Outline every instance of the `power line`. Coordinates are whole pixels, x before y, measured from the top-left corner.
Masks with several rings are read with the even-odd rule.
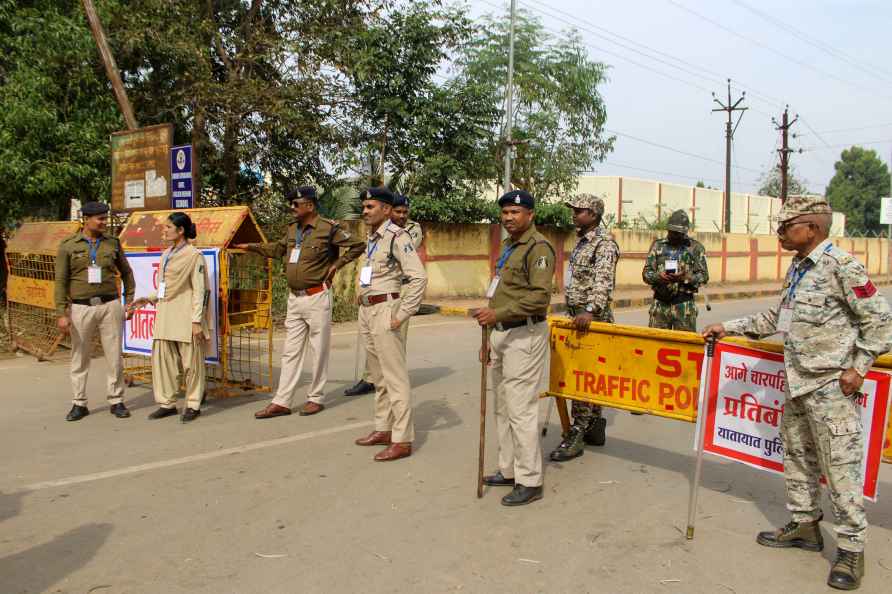
[[[852,82],[817,68],[808,63],[788,55],[770,46],[752,38],[744,35],[735,30],[728,27],[717,21],[683,5],[675,0],[665,0],[674,6],[729,33],[754,45],[777,55],[802,67],[813,71],[821,75],[832,79],[852,87],[857,88],[888,100],[892,100],[890,96],[879,94],[872,89],[864,87],[857,83]]]
[[[839,50],[827,43],[818,39],[812,38],[792,25],[768,14],[740,0],[730,0],[736,4],[773,24],[779,28],[786,31],[802,41],[817,48],[835,58],[859,69],[875,78],[883,78],[888,82],[892,82],[892,74],[880,68],[865,62],[863,63]]]
[[[892,142],[889,138],[884,140],[880,140],[861,142],[853,142],[840,144],[830,145],[823,147],[810,147],[803,150],[808,152],[817,151],[828,149],[848,148],[855,146],[862,146],[878,144],[888,144]]]
[[[605,128],[604,130],[608,133],[623,137],[659,148],[673,152],[690,157],[699,159],[719,165],[725,165],[722,161],[706,156],[688,152],[677,148],[652,141],[611,129]],[[736,166],[735,168],[745,171],[761,173],[759,170],[742,166]]]
[[[888,123],[878,124],[871,125],[837,129],[820,131],[820,134],[832,134],[836,133],[845,132],[867,130],[875,129],[880,128],[892,127],[892,122]],[[813,133],[818,134],[818,131]]]

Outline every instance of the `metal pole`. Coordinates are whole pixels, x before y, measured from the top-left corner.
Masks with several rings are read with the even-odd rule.
[[[506,90],[506,127],[505,150],[503,191],[508,192],[511,188],[513,141],[513,86],[514,64],[515,27],[516,19],[516,0],[511,0],[510,9],[509,50],[509,57]]]
[[[691,485],[689,503],[686,539],[691,541],[694,536],[694,528],[699,488],[701,479],[704,450],[705,429],[706,421],[701,416],[699,426],[700,430],[697,436],[697,456],[694,475]],[[711,337],[706,340],[706,360],[704,377],[701,387],[701,394],[707,394],[715,347],[715,339]],[[702,397],[700,401],[700,406],[697,412],[698,416],[704,413],[706,397]]]
[[[780,197],[782,204],[786,201],[788,193],[788,132],[789,128],[788,119],[788,111],[785,107],[782,118],[782,144],[780,164],[781,170],[781,180]]]
[[[119,74],[114,58],[109,47],[100,21],[92,0],[83,0],[83,4],[93,37],[96,43],[108,77],[112,85],[115,96],[129,130],[134,130],[139,127]]]
[[[731,198],[731,163],[732,141],[732,133],[731,120],[732,112],[728,110],[728,120],[726,124],[726,162],[724,207],[724,231],[729,234],[731,230],[730,196]]]

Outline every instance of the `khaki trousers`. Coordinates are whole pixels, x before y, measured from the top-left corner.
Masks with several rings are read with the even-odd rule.
[[[309,350],[312,350],[313,361],[312,377],[308,392],[307,400],[319,404],[323,403],[329,361],[332,324],[332,298],[329,289],[315,295],[298,297],[289,293],[286,321],[285,322],[286,334],[281,362],[281,368],[278,389],[272,403],[291,409],[293,397],[299,382],[303,366]]]
[[[409,325],[412,318],[408,318],[400,327],[399,331],[402,350],[404,355],[406,354]],[[367,362],[367,356],[365,350],[361,348],[360,353],[360,363],[364,370],[360,380],[371,383],[370,374]]]
[[[405,443],[414,441],[414,427],[410,385],[405,353],[401,340],[399,330],[390,330],[391,318],[399,308],[400,300],[389,300],[370,306],[359,306],[359,331],[365,342],[370,381],[375,384],[375,431],[392,431],[391,441],[397,443]]]
[[[115,300],[99,305],[91,306],[71,304],[71,341],[72,353],[70,373],[74,397],[73,404],[81,406],[87,406],[86,388],[95,334],[98,330],[107,366],[107,397],[109,405],[123,402],[124,388],[122,352],[122,336],[124,316],[123,307],[120,301]]]
[[[539,397],[545,375],[548,350],[548,324],[543,322],[529,326],[523,326],[505,331],[492,331],[491,336],[491,371],[492,383],[495,394],[495,416],[499,445],[499,468],[503,476],[527,487],[535,487],[543,485],[542,454],[538,424]]]
[[[187,343],[160,339],[154,339],[152,346],[152,360],[153,388],[155,400],[162,408],[175,408],[177,395],[180,389],[179,376],[182,375],[185,385],[186,407],[199,410],[206,386],[205,349],[205,341]]]

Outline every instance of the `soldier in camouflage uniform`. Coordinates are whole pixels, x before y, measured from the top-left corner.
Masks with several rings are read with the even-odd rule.
[[[564,204],[573,209],[573,221],[580,239],[571,254],[568,271],[565,280],[565,299],[568,315],[574,318],[574,322],[579,332],[587,331],[592,321],[613,323],[612,299],[619,248],[605,228],[600,225],[604,211],[604,202],[599,198],[586,193],[574,197]],[[603,446],[605,442],[606,419],[602,417],[601,405],[572,400],[573,424],[561,443],[550,455],[552,461],[567,461],[584,453],[584,444]]]
[[[655,241],[649,251],[643,272],[643,280],[654,289],[654,300],[651,306],[649,326],[655,328],[696,331],[697,308],[693,298],[700,286],[707,284],[709,278],[704,245],[687,236],[690,226],[689,218],[682,209],[672,213],[668,221],[668,233],[666,238]]]
[[[834,589],[856,590],[864,573],[864,551],[867,523],[862,500],[863,484],[862,472],[863,438],[858,390],[876,357],[892,348],[892,316],[889,305],[870,280],[862,264],[828,240],[832,211],[824,198],[812,196],[790,196],[779,213],[778,235],[783,249],[797,251],[786,277],[780,302],[769,311],[706,328],[703,335],[720,338],[727,334],[741,334],[758,339],[779,332],[784,334],[784,360],[788,387],[781,429],[784,450],[784,465],[787,507],[793,518],[784,528],[758,534],[757,543],[771,547],[796,547],[817,552],[824,548],[819,523],[822,518],[820,478],[825,475],[835,517],[838,551],[827,582]]]

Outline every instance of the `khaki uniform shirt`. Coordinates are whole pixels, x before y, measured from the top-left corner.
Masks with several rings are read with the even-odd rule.
[[[785,280],[781,302],[769,311],[727,322],[723,325],[728,333],[760,338],[776,333],[781,307],[792,306],[792,324],[784,339],[784,357],[788,388],[792,397],[807,394],[840,377],[844,370],[853,367],[864,376],[877,357],[892,348],[892,316],[888,302],[872,283],[861,263],[826,239],[805,258],[794,258]]]
[[[132,271],[119,241],[116,237],[103,234],[96,251],[96,263],[101,269],[101,283],[94,284],[88,283],[88,269],[92,264],[90,253],[90,243],[82,231],[63,240],[58,247],[55,269],[55,303],[58,315],[63,315],[73,299],[88,299],[100,296],[119,295],[116,280],[116,273],[120,273],[126,302],[132,302],[135,290],[135,283]]]
[[[371,282],[369,286],[359,286],[359,297],[365,297],[390,293],[402,293],[402,300],[395,318],[402,322],[416,313],[420,307],[427,284],[427,275],[410,237],[406,231],[388,220],[381,224],[369,237],[363,267],[370,266],[372,270]],[[404,285],[403,278],[409,279]]]
[[[169,247],[162,255],[159,282],[165,282],[165,296],[159,299],[157,293],[150,295],[150,301],[157,301],[153,339],[164,340],[189,343],[193,342],[192,331],[192,323],[201,323],[205,338],[209,338],[209,286],[204,257],[198,249],[188,244],[176,251]]]
[[[318,216],[314,223],[308,224],[301,228],[297,222],[290,224],[285,235],[277,242],[249,244],[247,249],[270,258],[282,258],[289,287],[293,290],[303,290],[322,285],[331,266],[335,264],[339,269],[362,254],[363,242],[357,237],[353,237],[336,222]],[[291,253],[299,242],[301,246],[298,263],[290,263]],[[341,253],[342,248],[347,251]]]
[[[589,305],[595,317],[600,317],[602,313],[609,314],[615,282],[615,274],[619,253],[619,247],[604,227],[598,226],[582,236],[570,255],[569,270],[570,278],[565,291],[565,299],[567,306],[576,310],[584,310]]]
[[[414,247],[417,251],[423,241],[423,231],[421,225],[415,221],[409,220],[404,229],[409,235],[412,241]]]
[[[502,242],[503,255],[506,249],[513,249],[499,272],[500,281],[493,296],[490,300],[489,307],[495,310],[497,323],[519,321],[531,316],[546,316],[550,307],[555,261],[555,251],[546,238],[533,225],[515,242],[509,237]]]

